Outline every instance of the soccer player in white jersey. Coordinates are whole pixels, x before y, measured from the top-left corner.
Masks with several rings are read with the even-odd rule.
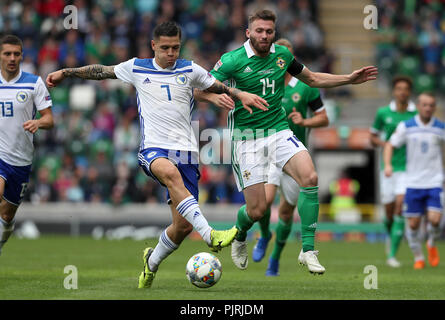
[[[48,129],[53,127],[53,118],[51,108],[51,99],[42,79],[36,75],[21,71],[20,67],[23,45],[21,40],[13,35],[6,35],[0,41],[0,155],[0,254],[3,247],[14,230],[15,221],[14,217],[26,191],[29,180],[34,149],[33,142],[33,135],[40,129]],[[37,110],[41,114],[40,119],[35,119]]]
[[[435,97],[429,93],[424,93],[419,96],[417,105],[418,115],[411,119],[401,122],[384,147],[384,173],[389,178],[393,173],[393,168],[391,164],[393,149],[406,144],[407,149],[406,192],[404,202],[403,213],[409,223],[406,232],[409,245],[414,255],[414,269],[423,269],[425,265],[425,260],[422,249],[419,228],[422,216],[426,215],[429,224],[427,245],[429,262],[432,267],[436,267],[439,263],[439,254],[435,242],[440,233],[440,223],[443,207],[443,165],[442,158],[443,142],[445,138],[445,124],[433,116],[436,109]]]
[[[155,59],[140,59],[134,58],[114,66],[92,65],[76,68],[59,70],[48,75],[47,84],[52,87],[67,77],[77,77],[97,80],[117,78],[131,84],[136,88],[142,139],[138,156],[139,162],[145,173],[167,188],[167,200],[172,212],[172,224],[162,232],[156,248],[146,248],[143,255],[144,269],[139,278],[139,288],[150,288],[160,263],[177,248],[194,227],[213,251],[217,251],[231,244],[237,232],[236,228],[224,231],[217,231],[212,229],[200,211],[198,203],[198,180],[200,175],[198,168],[198,146],[191,124],[191,113],[194,104],[193,87],[215,93],[226,93],[232,98],[240,100],[248,111],[252,112],[249,105],[267,111],[267,102],[258,96],[225,86],[200,66],[188,60],[178,59],[181,41],[181,30],[175,22],[164,22],[154,28],[151,45],[155,55]]]

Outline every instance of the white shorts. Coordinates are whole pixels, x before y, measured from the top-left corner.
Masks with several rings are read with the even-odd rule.
[[[297,205],[298,197],[300,190],[300,188],[298,184],[293,178],[273,164],[271,164],[269,168],[268,174],[268,178],[267,183],[276,185],[279,189],[287,202],[295,207]]]
[[[270,163],[274,164],[281,170],[291,157],[300,151],[307,150],[303,143],[296,138],[291,130],[287,129],[266,137],[249,140],[241,140],[233,141],[232,148],[232,168],[239,192],[249,186],[260,183],[265,183],[267,180],[267,175]]]
[[[404,195],[406,190],[406,172],[393,172],[392,177],[386,177],[382,170],[380,173],[380,188],[381,200],[383,204],[387,204],[395,201],[397,195]]]

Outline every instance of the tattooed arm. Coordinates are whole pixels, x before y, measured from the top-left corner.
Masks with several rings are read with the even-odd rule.
[[[235,100],[240,100],[244,107],[248,112],[252,114],[252,109],[248,106],[252,106],[260,109],[264,111],[268,110],[267,108],[268,104],[267,101],[258,96],[257,95],[242,91],[236,88],[231,88],[220,82],[221,81],[216,80],[213,85],[206,89],[202,91],[197,89],[194,90],[194,94],[196,99],[202,101],[206,101],[214,103],[218,106],[225,107],[232,109],[230,101],[221,99],[218,104],[217,95],[221,95],[224,96],[225,94]]]
[[[95,64],[77,68],[69,68],[58,70],[54,72],[49,74],[46,80],[48,87],[54,87],[64,79],[68,77],[76,77],[84,79],[94,80],[113,79],[117,79],[114,70],[114,66],[107,66],[96,64]]]

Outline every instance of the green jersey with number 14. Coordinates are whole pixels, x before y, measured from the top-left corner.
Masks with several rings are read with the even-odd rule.
[[[248,40],[240,48],[224,54],[216,64],[211,73],[215,78],[222,82],[226,81],[229,86],[234,87],[247,92],[255,94],[265,99],[269,105],[269,110],[265,111],[252,107],[253,113],[251,114],[244,109],[240,101],[236,101],[235,108],[229,112],[228,119],[228,125],[232,135],[232,140],[244,140],[253,139],[257,137],[264,137],[289,128],[286,116],[286,112],[282,106],[282,99],[284,92],[284,88],[285,74],[289,66],[294,59],[293,55],[286,47],[274,44],[270,47],[270,53],[265,57],[256,56],[253,51]]]

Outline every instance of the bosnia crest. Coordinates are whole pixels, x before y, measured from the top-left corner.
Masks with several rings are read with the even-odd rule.
[[[18,102],[23,103],[27,101],[28,99],[28,93],[25,91],[19,91],[16,96],[16,98]]]
[[[178,74],[176,77],[176,82],[181,85],[182,85],[186,84],[187,80],[187,78],[184,74],[180,73],[182,74]]]

